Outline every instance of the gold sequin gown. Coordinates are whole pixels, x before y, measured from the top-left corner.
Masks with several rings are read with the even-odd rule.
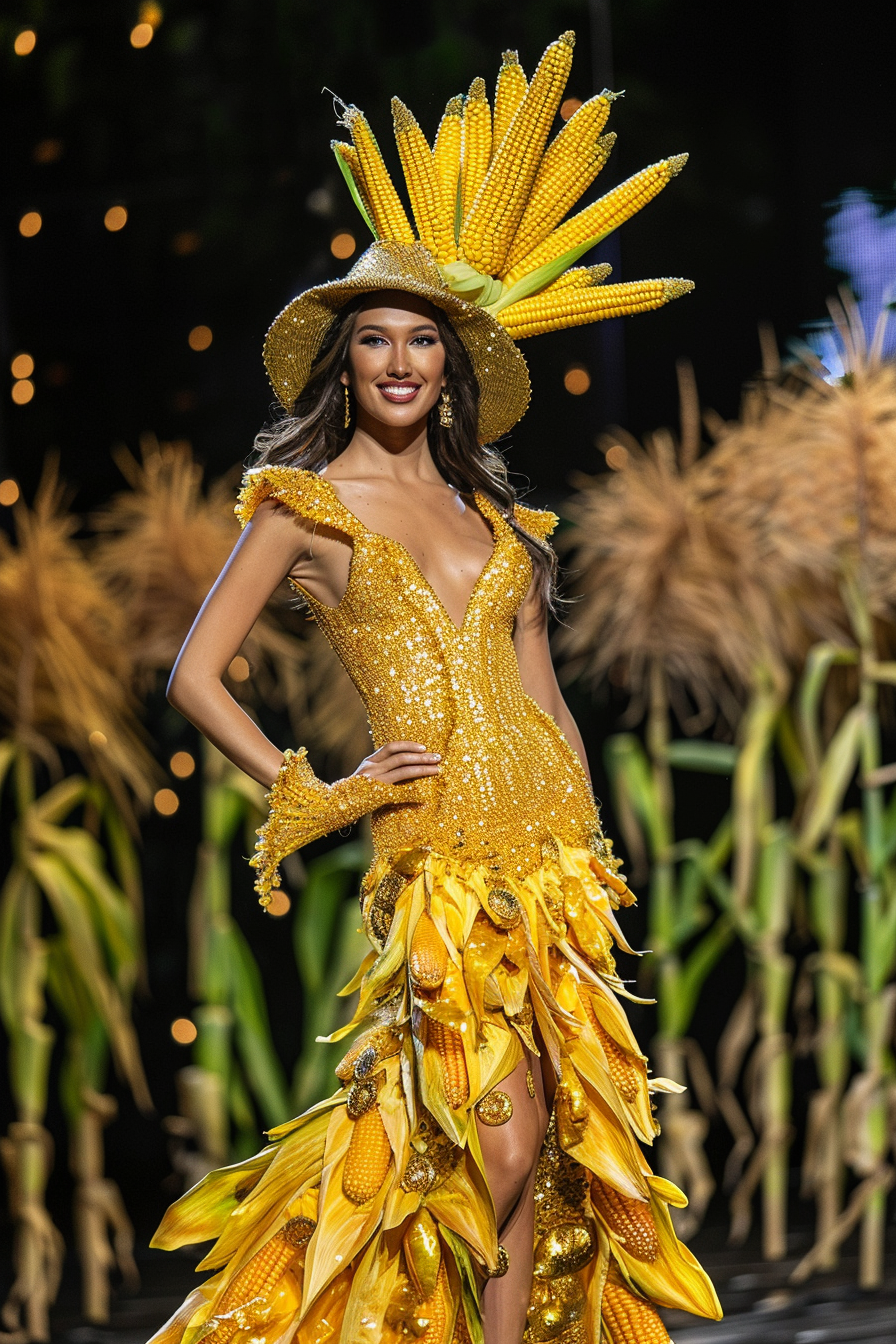
[[[652,1174],[640,1148],[657,1134],[647,1067],[619,1001],[612,945],[629,950],[614,912],[633,901],[602,832],[591,788],[576,754],[554,721],[522,688],[512,636],[514,618],[533,576],[529,554],[497,508],[480,493],[475,501],[493,530],[494,546],[458,628],[405,547],[371,531],[343,506],[328,481],[307,470],[269,466],[248,473],[237,509],[243,524],[266,497],[352,538],[353,554],[347,591],[335,609],[308,597],[313,614],[365,700],[376,747],[392,740],[418,740],[442,755],[442,774],[419,781],[416,802],[382,808],[372,816],[374,859],[362,885],[362,913],[372,949],[351,985],[361,996],[349,1033],[364,1028],[337,1071],[340,1089],[304,1115],[268,1133],[269,1146],[249,1160],[212,1173],[168,1209],[153,1244],[168,1248],[215,1238],[199,1269],[216,1270],[155,1337],[154,1344],[325,1344],[396,1344],[416,1338],[427,1344],[476,1344],[482,1340],[478,1284],[504,1267],[474,1118],[505,1123],[509,1100],[499,1086],[539,1039],[559,1082],[537,1176],[535,1272],[526,1340],[582,1344],[604,1337],[616,1344],[656,1344],[668,1338],[655,1307],[676,1307],[715,1318],[721,1314],[712,1283],[673,1231],[668,1206],[684,1203],[676,1186]],[[516,521],[532,535],[546,539],[558,521],[554,514],[516,505]]]

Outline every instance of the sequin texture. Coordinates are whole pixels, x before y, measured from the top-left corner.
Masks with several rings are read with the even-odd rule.
[[[513,622],[532,579],[529,553],[499,510],[480,492],[475,501],[493,530],[494,548],[475,586],[461,626],[456,625],[404,546],[367,528],[342,504],[330,482],[309,470],[269,466],[248,472],[236,511],[244,525],[264,498],[273,497],[300,515],[344,532],[353,542],[349,587],[337,607],[327,606],[301,590],[321,628],[364,700],[376,749],[392,740],[417,740],[442,757],[442,774],[422,779],[423,803],[382,807],[372,815],[375,854],[383,857],[418,843],[451,857],[490,863],[493,870],[522,878],[540,865],[543,845],[553,835],[573,845],[590,845],[599,829],[597,807],[579,758],[556,723],[523,689],[513,639]],[[557,524],[557,515],[516,505],[515,520],[534,536],[546,538]]]

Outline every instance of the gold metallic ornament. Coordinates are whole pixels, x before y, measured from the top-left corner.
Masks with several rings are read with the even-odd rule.
[[[353,1074],[356,1080],[364,1079],[370,1074],[378,1061],[377,1049],[372,1045],[364,1048],[358,1056],[354,1064]]]
[[[527,1069],[526,1076],[526,1080],[527,1088],[530,1098],[534,1099],[536,1094],[534,1079],[531,1069]]]
[[[522,913],[520,903],[514,894],[502,888],[496,887],[488,891],[487,900],[488,908],[495,920],[501,927],[511,929],[520,921]]]
[[[509,1268],[509,1256],[507,1250],[503,1245],[499,1244],[497,1250],[497,1257],[495,1269],[487,1271],[489,1278],[500,1278],[505,1276]]]
[[[397,900],[407,884],[407,879],[395,870],[386,874],[378,884],[369,908],[368,917],[372,933],[381,946],[385,944],[389,934]]]
[[[597,1235],[594,1223],[590,1219],[581,1223],[563,1223],[556,1226],[543,1235],[536,1246],[534,1272],[536,1278],[553,1279],[560,1276],[573,1274],[591,1261],[597,1249]]]
[[[537,1344],[556,1339],[572,1326],[583,1320],[586,1304],[584,1289],[579,1279],[572,1275],[552,1280],[549,1284],[550,1296],[548,1301],[531,1309],[528,1315],[528,1331],[531,1339]],[[630,1344],[639,1344],[633,1339]]]
[[[477,1104],[476,1109],[478,1117],[485,1125],[494,1127],[506,1124],[513,1116],[513,1106],[511,1098],[506,1092],[497,1089],[490,1092]]]
[[[452,427],[453,423],[453,413],[450,395],[446,388],[441,392],[440,403],[440,423],[442,427],[447,429]]]
[[[292,1246],[300,1248],[308,1244],[316,1228],[316,1222],[308,1217],[298,1216],[287,1221],[281,1230],[282,1237]]]
[[[344,428],[348,429],[351,424],[351,409],[350,394],[348,386],[344,385],[344,400],[345,404],[344,417]]]
[[[346,1105],[348,1116],[355,1121],[376,1103],[378,1089],[376,1083],[372,1078],[353,1081],[349,1092]]]
[[[441,1249],[437,1226],[431,1214],[425,1209],[421,1209],[411,1221],[403,1237],[402,1245],[409,1276],[423,1300],[430,1298],[435,1290],[441,1263]]]
[[[436,1181],[436,1170],[431,1160],[420,1154],[414,1154],[408,1161],[401,1183],[402,1188],[406,1193],[427,1194]]]

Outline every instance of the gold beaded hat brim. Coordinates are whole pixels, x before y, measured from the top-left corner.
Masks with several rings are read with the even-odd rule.
[[[474,79],[467,96],[450,98],[431,147],[409,109],[396,97],[392,102],[395,140],[416,231],[392,181],[368,121],[358,107],[342,105],[341,123],[351,134],[351,143],[332,142],[336,160],[362,218],[376,240],[344,279],[308,290],[282,312],[268,332],[264,356],[272,384],[282,404],[292,410],[338,309],[357,295],[395,288],[424,297],[447,313],[470,356],[480,389],[480,438],[484,443],[499,438],[523,415],[530,398],[528,370],[514,342],[552,331],[657,308],[693,289],[691,280],[666,278],[604,284],[612,268],[608,264],[576,265],[599,242],[659,194],[684,166],[687,155],[674,155],[644,169],[576,213],[568,214],[605,166],[617,137],[602,133],[617,95],[606,90],[581,104],[548,144],[571,67],[575,36],[567,31],[548,47],[529,82],[514,51],[504,52],[492,107],[483,78]]]
[[[445,312],[466,349],[479,387],[479,436],[481,443],[493,442],[507,432],[524,414],[530,400],[530,381],[525,359],[511,337],[490,313],[450,292],[431,253],[420,243],[407,244],[383,240],[372,243],[343,279],[322,284],[298,296],[278,315],[268,332],[263,351],[270,382],[281,404],[291,412],[307,382],[313,365],[337,312],[355,297],[387,290],[400,290],[426,300]]]

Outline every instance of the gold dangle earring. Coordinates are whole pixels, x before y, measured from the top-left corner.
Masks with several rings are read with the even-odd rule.
[[[440,423],[443,428],[450,429],[453,423],[453,414],[450,395],[446,388],[441,392],[440,407]]]
[[[344,389],[345,412],[344,417],[344,428],[349,429],[351,422],[351,407],[349,387],[345,384]]]

